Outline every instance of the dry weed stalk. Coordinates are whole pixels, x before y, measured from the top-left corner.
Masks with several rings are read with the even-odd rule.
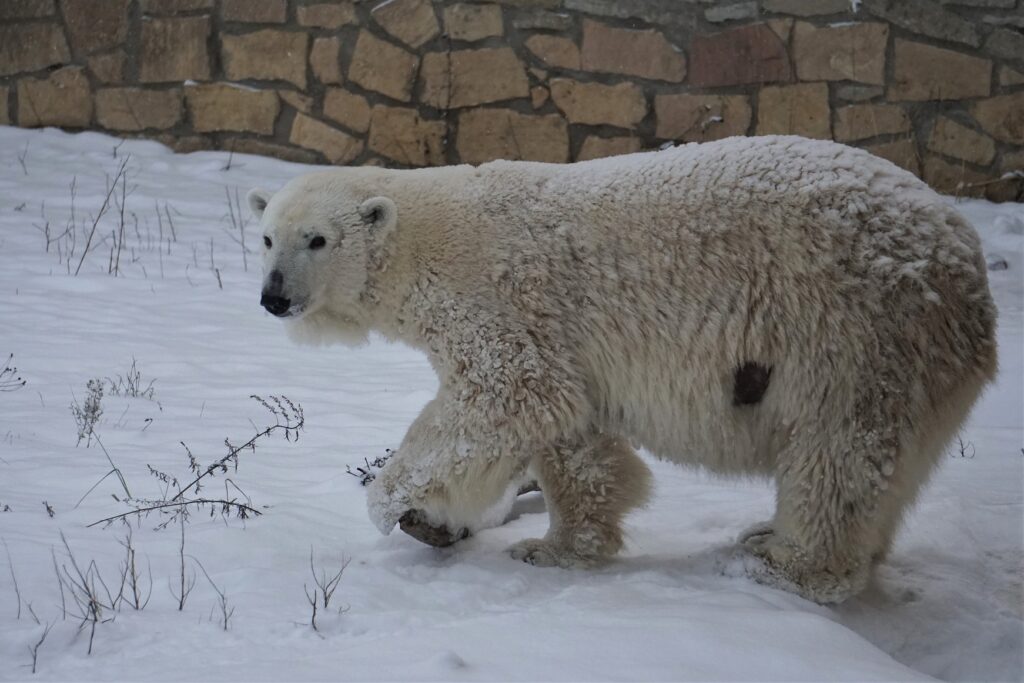
[[[228,439],[224,440],[228,453],[207,466],[202,466],[185,443],[181,442],[189,461],[189,470],[194,477],[183,487],[178,478],[149,466],[149,473],[165,485],[164,497],[157,499],[132,498],[126,502],[134,506],[133,510],[96,521],[88,526],[108,525],[116,521],[126,522],[130,518],[140,519],[154,512],[167,516],[156,528],[162,528],[182,518],[187,519],[193,510],[208,509],[211,517],[219,510],[223,516],[233,515],[243,520],[263,514],[251,505],[251,499],[230,479],[225,480],[225,494],[223,498],[210,498],[199,495],[207,478],[219,474],[226,474],[231,466],[237,471],[240,454],[254,452],[258,441],[280,431],[288,442],[297,440],[304,425],[304,417],[302,407],[284,396],[271,396],[266,399],[256,395],[250,396],[272,414],[276,422],[261,430],[239,446],[234,444]],[[244,503],[232,492],[232,488],[245,499]],[[169,499],[166,494],[172,489],[177,492]],[[191,492],[194,497],[186,496]]]

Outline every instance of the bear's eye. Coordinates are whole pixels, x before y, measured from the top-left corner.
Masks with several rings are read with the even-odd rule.
[[[317,235],[311,240],[309,244],[310,249],[320,249],[326,245],[326,239],[322,236]]]
[[[268,247],[268,249],[272,247],[272,242],[269,236],[264,236],[263,239],[264,244],[267,249]]]

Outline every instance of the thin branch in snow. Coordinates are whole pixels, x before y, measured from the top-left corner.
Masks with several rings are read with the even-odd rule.
[[[16,619],[20,620],[21,614],[22,599],[13,564],[13,561],[5,538],[0,537],[0,541],[4,545],[8,561],[9,569],[13,584],[17,605]]]

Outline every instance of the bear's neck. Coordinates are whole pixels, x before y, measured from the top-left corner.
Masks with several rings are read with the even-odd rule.
[[[417,249],[414,232],[399,230],[394,231],[383,245],[371,255],[366,288],[361,302],[365,308],[370,329],[381,334],[390,340],[414,343],[411,332],[405,328],[410,321],[406,313],[409,301],[415,286],[415,265]]]

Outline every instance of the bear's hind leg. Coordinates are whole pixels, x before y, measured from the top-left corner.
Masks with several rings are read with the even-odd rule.
[[[622,520],[626,513],[645,502],[650,491],[650,471],[624,439],[604,434],[592,434],[576,441],[556,444],[535,456],[533,463],[549,512],[551,526],[543,539],[527,539],[512,546],[509,551],[513,557],[535,565],[570,567],[590,566],[617,553],[623,545]]]
[[[907,500],[905,492],[891,486],[899,454],[895,442],[881,443],[873,438],[870,445],[859,439],[844,446],[833,442],[831,452],[813,451],[808,443],[791,445],[793,457],[782,457],[785,464],[778,473],[777,511],[772,521],[752,527],[741,535],[740,542],[749,551],[764,560],[764,566],[751,572],[756,580],[788,590],[819,603],[838,603],[860,592],[866,586],[874,558],[886,548],[892,518],[899,515]]]

